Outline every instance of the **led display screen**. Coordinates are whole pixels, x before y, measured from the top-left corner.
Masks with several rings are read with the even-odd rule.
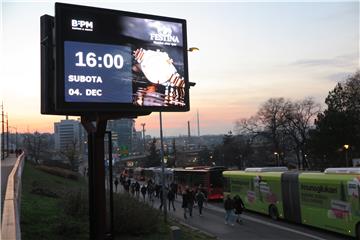
[[[62,110],[106,111],[110,112],[117,111],[189,111],[189,87],[187,63],[186,21],[181,19],[96,8],[56,3],[55,8],[56,64],[56,108]]]

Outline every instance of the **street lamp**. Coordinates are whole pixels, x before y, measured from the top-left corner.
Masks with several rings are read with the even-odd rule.
[[[275,157],[277,165],[278,167],[279,165],[279,156],[278,152],[274,152]]]
[[[348,150],[350,147],[350,145],[349,144],[345,144],[343,145],[345,152],[345,158],[346,162],[346,166],[347,168],[349,164],[348,163]]]
[[[187,50],[190,52],[199,51],[199,48],[195,47],[191,47]]]

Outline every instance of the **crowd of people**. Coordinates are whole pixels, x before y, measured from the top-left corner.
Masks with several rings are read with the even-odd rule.
[[[166,197],[169,211],[177,211],[174,203],[178,196],[178,192],[181,192],[182,202],[181,206],[183,209],[183,213],[184,219],[186,219],[193,216],[193,211],[195,204],[197,207],[199,216],[203,216],[203,209],[204,205],[207,201],[207,197],[201,186],[201,185],[195,190],[187,186],[183,189],[174,182],[165,187]],[[121,173],[120,178],[115,178],[114,182],[115,188],[115,192],[118,192],[120,184],[125,192],[136,198],[145,202],[148,201],[153,207],[155,199],[159,199],[160,203],[159,209],[161,210],[164,207],[162,186],[156,183],[151,179],[141,184],[138,181],[128,178]],[[224,201],[225,217],[225,223],[234,226],[235,222],[242,223],[241,215],[245,207],[241,198],[237,195],[232,198],[230,195],[227,195]]]

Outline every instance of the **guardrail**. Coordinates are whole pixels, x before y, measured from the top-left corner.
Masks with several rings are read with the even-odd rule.
[[[10,174],[9,173],[8,179],[3,207],[2,224],[2,231],[1,236],[3,240],[21,240],[20,221],[20,212],[21,190],[21,176],[23,171],[24,161],[24,153],[22,153],[17,159],[15,164]]]

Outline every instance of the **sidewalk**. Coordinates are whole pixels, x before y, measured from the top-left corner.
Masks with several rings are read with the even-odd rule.
[[[213,206],[209,204],[204,205],[203,212],[203,216],[199,215],[198,207],[194,207],[192,217],[190,217],[187,211],[187,219],[184,219],[184,209],[181,207],[182,203],[182,196],[178,195],[174,205],[176,210],[174,211],[171,205],[170,211],[169,209],[168,201],[166,201],[167,205],[167,209],[168,217],[174,219],[183,225],[190,228],[198,231],[212,238],[222,239],[218,236],[226,236],[233,233],[235,227],[228,226],[224,224],[224,211],[220,208]],[[146,202],[151,206],[158,210],[160,205],[160,200],[154,197],[154,203],[150,202],[146,197]],[[124,193],[122,187],[119,188],[117,193]],[[138,201],[143,201],[141,195]]]
[[[9,157],[6,158],[0,162],[1,166],[1,203],[5,202],[4,201],[8,177],[11,171],[12,170],[17,159],[16,155],[14,154],[9,154]],[[3,208],[3,204],[1,204],[1,215],[2,217]]]

